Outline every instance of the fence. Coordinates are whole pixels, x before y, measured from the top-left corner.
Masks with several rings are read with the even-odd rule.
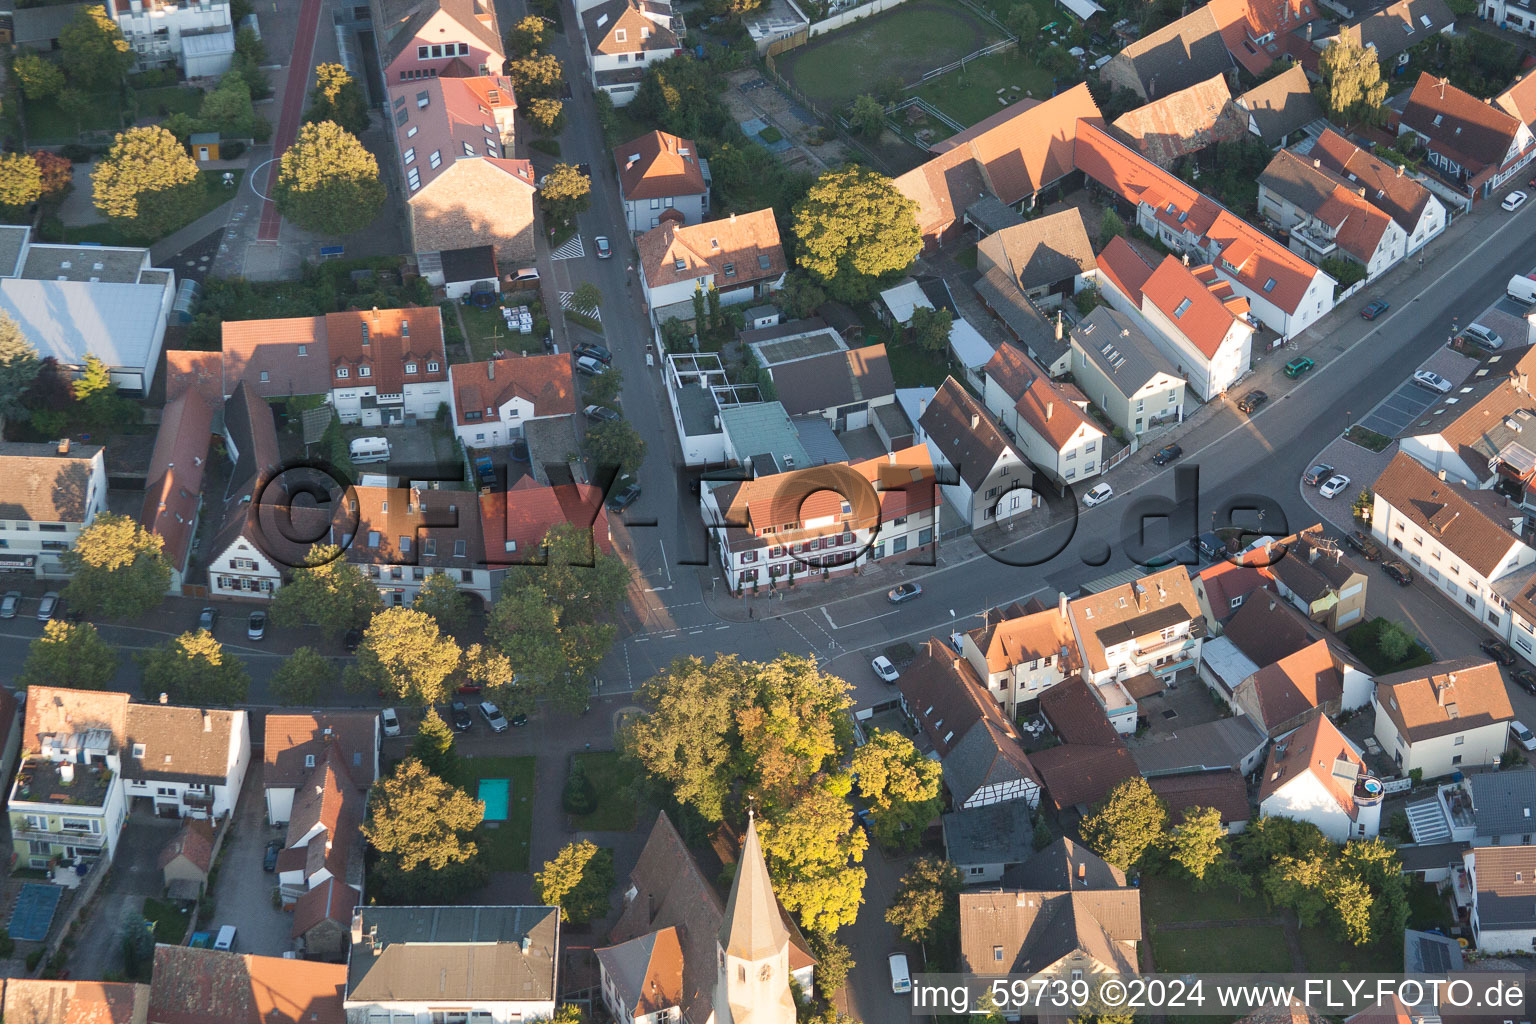
[[[908,135],[896,121],[895,114],[915,106],[929,117],[948,127],[955,132],[963,131],[966,127],[940,111],[922,97],[911,96],[886,109],[885,114],[890,123],[891,130],[904,137]],[[922,145],[915,140],[908,139],[918,145]]]
[[[914,83],[910,88],[958,69],[963,69],[968,62],[1003,50],[1017,46],[1017,40],[1009,38],[998,42],[973,52],[946,66],[925,72],[918,83]]]
[[[765,65],[771,77],[780,90],[807,109],[818,118],[824,121],[828,119],[826,114],[820,110],[812,100],[777,72],[775,62],[771,55],[765,55]]]
[[[1008,38],[1017,41],[1017,36],[1010,30],[990,11],[971,0],[958,0],[979,17],[987,21],[1004,34]]]
[[[870,15],[876,14],[905,2],[905,0],[871,0],[871,2],[854,7],[830,16],[809,26],[808,35],[812,38],[845,26]]]
[[[793,32],[770,42],[764,51],[765,58],[769,59],[777,55],[805,44],[808,39],[808,26],[802,26]]]

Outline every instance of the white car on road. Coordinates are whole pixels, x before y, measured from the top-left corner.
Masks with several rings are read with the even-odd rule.
[[[1503,201],[1501,205],[1503,210],[1512,212],[1524,204],[1528,197],[1526,192],[1517,190],[1508,194]]]
[[[1453,386],[1449,380],[1435,373],[1425,370],[1420,370],[1413,374],[1413,382],[1417,385],[1439,393],[1449,392]]]
[[[1113,493],[1111,486],[1106,483],[1100,483],[1089,490],[1083,499],[1083,504],[1087,507],[1092,507],[1104,503],[1112,497]]]
[[[1328,479],[1321,487],[1319,492],[1322,497],[1331,499],[1335,497],[1350,485],[1350,478],[1342,474],[1336,474]]]
[[[899,672],[888,658],[882,655],[875,658],[871,661],[872,668],[877,676],[887,683],[895,683],[899,677]]]

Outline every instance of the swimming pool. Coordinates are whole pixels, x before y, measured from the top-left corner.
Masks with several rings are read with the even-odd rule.
[[[478,798],[485,804],[484,821],[506,821],[508,816],[510,780],[506,778],[486,778],[478,781]]]

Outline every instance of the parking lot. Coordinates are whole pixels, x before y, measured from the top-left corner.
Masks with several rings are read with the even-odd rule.
[[[1366,416],[1358,422],[1361,427],[1387,437],[1395,437],[1437,401],[1438,394],[1414,383],[1410,378],[1400,385]]]
[[[276,957],[293,948],[291,936],[292,914],[273,907],[272,894],[276,884],[276,876],[263,870],[266,842],[272,838],[282,838],[287,830],[266,825],[262,761],[254,759],[247,773],[231,832],[223,847],[213,894],[214,901],[213,914],[200,922],[201,929],[216,931],[219,925],[236,926],[236,951]]]

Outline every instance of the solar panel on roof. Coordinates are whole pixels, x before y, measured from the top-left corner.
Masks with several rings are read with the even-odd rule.
[[[1420,937],[1418,941],[1419,954],[1423,970],[1430,973],[1440,973],[1449,971],[1451,967],[1449,952],[1442,943]]]

